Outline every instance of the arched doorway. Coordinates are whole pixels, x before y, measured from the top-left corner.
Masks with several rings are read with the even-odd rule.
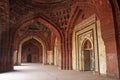
[[[92,69],[92,46],[90,41],[89,40],[85,40],[84,44],[83,45],[83,70],[86,71],[91,71]]]
[[[30,54],[28,54],[27,58],[27,62],[30,63],[32,62],[32,55]]]
[[[17,62],[17,64],[26,63],[27,62],[27,56],[29,53],[38,53],[36,52],[37,50],[36,50],[36,47],[39,49],[39,54],[38,54],[39,56],[36,57],[39,57],[39,61],[37,60],[37,62],[40,62],[40,63],[46,64],[46,44],[44,43],[44,41],[42,41],[39,37],[33,35],[33,36],[28,36],[28,37],[26,37],[20,42],[20,44],[19,44],[19,51],[18,50],[17,61],[16,62]],[[30,46],[28,45],[28,47],[25,48],[23,48],[24,43],[28,42],[29,43],[30,40],[35,40],[35,42],[38,42],[36,44],[33,44],[33,46],[36,46],[35,49],[31,48],[29,49]],[[25,53],[27,53],[27,55],[25,55],[26,57],[22,56],[22,54],[25,54],[23,53],[24,50],[23,49],[26,49]],[[32,61],[36,63],[36,59],[34,59],[34,61]],[[30,50],[34,50],[35,52],[32,52]],[[32,55],[33,58],[36,56]],[[27,51],[27,52],[26,52]]]
[[[42,52],[43,54],[42,50],[42,46],[38,41],[34,39],[31,39],[27,41],[22,44],[22,49],[21,58],[21,62],[24,63],[30,62],[37,63],[41,63],[42,59]]]
[[[21,55],[22,51],[21,53],[22,49],[21,50],[23,43],[30,39],[35,39],[39,42],[41,43],[42,47],[42,55],[41,53],[42,57],[43,58],[39,57],[41,59],[43,59],[39,61],[41,62],[42,61],[43,64],[48,64],[49,62],[49,58],[50,58],[52,62],[53,56],[52,57],[47,54],[52,53],[53,53],[53,49],[49,48],[52,46],[49,43],[53,42],[51,41],[49,41],[49,37],[52,41],[51,37],[52,39],[54,34],[57,37],[59,45],[59,53],[60,53],[59,56],[60,61],[59,59],[58,64],[59,66],[63,65],[61,63],[61,58],[62,60],[61,55],[62,55],[61,49],[61,40],[62,34],[57,31],[59,30],[55,28],[57,27],[53,25],[54,24],[49,23],[45,20],[41,18],[36,18],[32,19],[31,17],[31,19],[24,22],[20,23],[20,27],[19,25],[17,29],[16,27],[16,35],[15,35],[16,37],[18,32],[20,34],[21,32],[21,36],[19,36],[16,38],[15,39],[15,48],[18,48],[18,57],[16,61],[19,64],[21,64]],[[27,33],[27,34],[24,33],[28,32]]]

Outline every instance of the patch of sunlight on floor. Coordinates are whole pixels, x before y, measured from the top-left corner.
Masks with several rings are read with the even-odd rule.
[[[0,76],[0,80],[114,80],[116,79],[112,79],[110,78],[97,75],[95,75],[91,72],[83,72],[71,70],[61,70],[54,66],[47,65],[43,65],[38,63],[29,63],[25,64],[25,63],[19,66],[14,66],[14,71],[12,72],[1,73]]]

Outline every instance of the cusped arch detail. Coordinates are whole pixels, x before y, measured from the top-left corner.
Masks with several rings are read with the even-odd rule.
[[[93,43],[91,39],[87,38],[85,38],[84,40],[83,38],[82,44],[81,48],[82,46],[82,51],[83,49],[84,48],[86,43],[89,42],[90,46],[91,44],[91,49],[93,49]]]

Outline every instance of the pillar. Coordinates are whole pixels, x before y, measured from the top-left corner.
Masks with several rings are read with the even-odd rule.
[[[66,33],[66,41],[65,39],[66,43],[65,46],[66,44],[66,59],[67,57],[66,62],[66,69],[71,70],[72,68],[72,36],[71,32],[73,31],[70,31]]]
[[[9,35],[10,37],[9,32],[9,1],[7,0],[1,0],[0,3],[0,72],[4,72],[13,70],[12,63],[11,65],[12,61],[10,51],[10,41],[9,43],[10,39]]]
[[[17,63],[17,50],[14,50],[13,53],[13,64],[16,65]]]
[[[66,54],[65,49],[65,45],[64,38],[63,40],[62,38],[63,42],[61,42],[61,55],[58,56],[61,56],[61,69],[66,69]]]

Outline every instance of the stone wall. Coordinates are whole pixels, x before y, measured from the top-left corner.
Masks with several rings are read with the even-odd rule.
[[[78,0],[75,2],[77,3],[73,5],[71,12],[71,16],[69,22],[69,26],[68,31],[72,33],[72,31],[76,25],[77,25],[86,19],[88,19],[91,15],[95,14],[97,18],[98,19],[99,19],[98,25],[100,25],[101,34],[101,38],[102,36],[103,41],[99,41],[104,45],[102,47],[106,49],[104,50],[105,49],[100,49],[105,52],[106,58],[106,59],[104,58],[103,60],[102,58],[100,59],[104,61],[103,62],[106,60],[106,74],[110,76],[113,76],[118,78],[119,76],[118,58],[118,57],[116,38],[116,34],[113,16],[113,13],[111,3],[107,0],[103,0],[97,1],[97,0],[85,2],[83,2],[79,0]],[[104,63],[101,62],[100,64],[105,65]],[[105,73],[105,70],[102,71]],[[101,65],[98,67],[102,67]],[[102,56],[104,55],[99,55]],[[112,65],[113,64],[115,65]]]
[[[74,30],[73,37],[73,42],[72,40],[73,46],[73,69],[82,70],[83,70],[83,63],[84,61],[82,60],[83,56],[82,58],[83,54],[84,54],[82,48],[83,50],[83,43],[86,39],[90,40],[90,41],[92,45],[92,54],[91,58],[92,60],[91,65],[93,69],[92,70],[99,73],[106,74],[106,60],[105,47],[101,34],[100,26],[99,23],[99,19],[98,21],[96,15],[94,15],[89,18],[81,22],[80,24],[76,25]]]

